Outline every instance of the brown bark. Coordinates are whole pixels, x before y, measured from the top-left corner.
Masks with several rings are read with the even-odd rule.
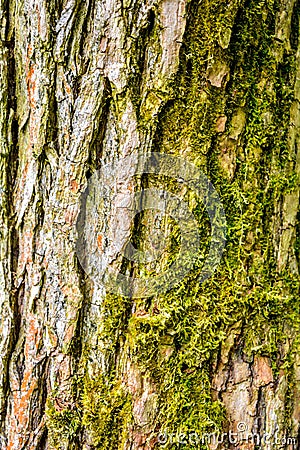
[[[242,421],[253,434],[276,433],[281,441],[272,448],[298,448],[299,443],[283,442],[283,437],[299,437],[300,362],[298,338],[299,324],[299,266],[300,84],[299,5],[295,0],[280,2],[234,0],[230,2],[171,0],[130,1],[105,0],[85,1],[1,0],[0,88],[1,204],[0,222],[1,356],[0,371],[1,449],[92,449],[96,448],[153,449],[160,433],[208,433],[215,429],[235,431]],[[148,299],[131,299],[107,293],[83,272],[76,253],[78,230],[76,225],[88,177],[104,164],[132,154],[137,151],[173,153],[194,163],[212,180],[222,199],[228,222],[227,249],[219,269],[207,283],[197,283],[200,268],[194,267],[185,281],[171,292]],[[141,249],[147,247],[147,229],[153,225],[157,217],[146,214],[133,224],[125,213],[115,238],[125,243],[132,236]],[[122,270],[125,261],[105,234],[105,227],[117,218],[109,203],[99,247],[110,256],[109,264]],[[132,181],[125,166],[119,174],[125,195],[144,183],[156,186],[157,181]],[[148,271],[164,271],[170,251]],[[181,189],[191,208],[197,209],[192,195]],[[172,224],[166,221],[161,224],[161,231],[172,234]],[[128,264],[124,269],[138,274],[139,267]],[[240,448],[254,448],[253,442],[243,441]],[[189,448],[207,448],[199,442]],[[172,182],[164,180],[172,192]],[[210,232],[206,224],[201,232]]]

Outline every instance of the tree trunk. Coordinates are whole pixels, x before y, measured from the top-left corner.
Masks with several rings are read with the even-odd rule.
[[[300,448],[299,237],[300,116],[300,45],[298,0],[202,0],[79,1],[73,0],[0,0],[1,37],[0,52],[1,213],[0,256],[1,304],[1,449],[151,449],[162,444],[166,448],[217,448],[214,441],[217,431],[228,434],[219,437],[219,449],[239,447],[245,449]],[[201,263],[194,264],[186,277],[169,291],[143,297],[117,295],[94,281],[80,264],[76,245],[82,222],[78,222],[88,179],[104,165],[137,152],[171,154],[195,165],[213,184],[223,204],[227,222],[227,241],[223,257],[213,276],[201,283]],[[162,219],[158,228],[172,243],[155,264],[139,264],[126,260],[105,233],[105,227],[116,222],[115,240],[132,241],[140,250],[148,250],[148,234],[158,219],[157,211],[145,211],[132,220],[127,214],[120,215],[107,203],[102,235],[98,241],[99,251],[111,255],[109,263],[124,274],[160,274],[178,252],[178,229],[168,216]],[[165,190],[182,195],[198,220],[203,254],[209,249],[211,228],[202,202],[167,176],[159,180],[147,175],[132,180],[123,166],[118,174],[125,194],[143,187],[163,185]]]

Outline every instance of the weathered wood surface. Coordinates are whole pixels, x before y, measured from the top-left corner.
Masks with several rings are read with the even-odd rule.
[[[1,200],[0,221],[1,357],[0,366],[1,448],[9,450],[121,448],[128,449],[153,449],[160,430],[203,431],[219,426],[225,431],[244,421],[253,432],[298,436],[300,417],[300,381],[298,269],[299,260],[300,80],[299,3],[295,1],[219,1],[153,0],[147,1],[89,0],[85,1],[1,0],[0,87],[1,98],[0,119]],[[107,296],[83,273],[76,255],[76,222],[87,177],[103,164],[139,150],[173,152],[198,164],[216,184],[229,216],[229,249],[224,258],[224,268],[209,284],[197,286],[196,275],[172,296],[134,302]],[[124,216],[125,238],[137,232]],[[124,168],[124,194],[133,188]],[[141,236],[152,221],[145,216],[139,230]],[[223,406],[227,420],[223,420],[217,412]],[[181,324],[187,323],[186,339]],[[119,257],[111,248],[112,260]],[[147,347],[152,338],[155,349]],[[243,449],[254,447],[244,442]]]

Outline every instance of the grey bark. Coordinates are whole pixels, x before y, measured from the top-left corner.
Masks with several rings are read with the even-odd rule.
[[[262,163],[263,143],[257,142],[257,153],[247,154],[247,132],[253,125],[246,91],[239,94],[245,102],[237,100],[230,117],[226,117],[226,105],[233,88],[230,82],[247,70],[247,59],[233,53],[239,22],[255,9],[241,1],[232,1],[219,13],[222,2],[203,1],[199,7],[194,1],[178,0],[123,1],[113,0],[77,1],[1,0],[0,89],[1,230],[0,239],[1,352],[0,371],[1,448],[9,450],[61,448],[91,449],[96,448],[153,449],[163,424],[159,414],[161,393],[152,373],[140,367],[132,357],[134,338],[126,324],[146,306],[139,303],[121,303],[125,313],[119,317],[111,340],[105,336],[106,294],[83,273],[76,254],[76,223],[88,176],[103,164],[139,151],[145,152],[153,150],[168,123],[166,111],[180,95],[182,77],[177,75],[188,67],[186,50],[199,46],[201,64],[193,70],[204,87],[196,100],[209,117],[203,119],[203,152],[200,157],[183,128],[175,133],[181,156],[210,165],[210,149],[215,148],[222,176],[229,184],[233,182],[239,159],[249,161],[249,171],[241,187],[248,192],[256,189],[255,168]],[[299,406],[300,356],[297,340],[298,328],[283,324],[286,340],[278,343],[275,351],[282,363],[277,374],[271,366],[271,358],[259,352],[264,337],[247,354],[244,336],[245,322],[239,318],[225,330],[224,340],[206,360],[210,367],[211,399],[223,403],[226,413],[223,430],[236,429],[238,422],[244,422],[254,432],[284,435],[298,436],[300,416]],[[262,70],[257,80],[258,92],[275,92],[275,79],[288,54],[295,58],[290,94],[293,98],[283,127],[287,134],[284,172],[287,179],[297,177],[292,188],[278,197],[271,208],[268,230],[275,262],[274,275],[288,269],[297,279],[299,258],[296,235],[299,230],[299,170],[300,89],[299,4],[294,0],[286,0],[273,8],[266,2],[259,2],[262,16],[270,14],[274,23],[271,50],[274,62],[274,77],[268,77]],[[101,441],[84,416],[90,405],[79,388],[83,378],[98,380],[89,389],[101,390],[101,377],[108,379],[112,372],[130,399],[130,413],[121,424],[116,423],[112,442]],[[125,215],[122,224],[124,243],[133,234],[133,225]],[[171,337],[160,350],[164,361],[176,350]],[[267,127],[276,126],[275,115],[267,106],[262,119]],[[250,231],[243,234],[243,243],[252,250],[255,231],[255,222]],[[60,428],[55,414],[70,412],[70,424]],[[240,264],[247,281],[255,261],[246,262],[243,255]],[[132,183],[124,167],[123,193],[132,192]],[[265,168],[276,173],[281,156],[274,151],[272,165]],[[216,107],[216,118],[210,106],[217,94],[225,101]],[[112,245],[106,250],[114,261],[121,257]],[[200,132],[200,125],[194,116],[187,125]],[[193,28],[201,30],[200,44],[192,33]],[[166,151],[173,151],[167,137],[162,145]],[[266,257],[256,247],[254,259]],[[255,448],[252,444],[244,443],[242,449]],[[109,221],[114,222],[114,211],[110,211]],[[150,225],[152,220],[144,218],[144,225]],[[252,205],[254,215],[260,205]],[[118,341],[118,350],[110,343]],[[224,20],[218,23],[218,13]],[[160,299],[152,299],[153,306]]]

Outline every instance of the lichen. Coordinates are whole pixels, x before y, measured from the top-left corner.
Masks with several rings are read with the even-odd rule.
[[[107,449],[115,449],[122,448],[126,439],[131,421],[132,415],[132,410],[130,397],[120,382],[114,380],[106,379],[102,375],[97,379],[91,379],[87,376],[84,381],[84,386],[82,394],[82,398],[83,416],[82,423],[90,434],[93,444],[96,448]]]
[[[211,397],[211,380],[212,362],[217,356],[222,343],[236,324],[240,323],[243,330],[242,351],[246,354],[267,356],[271,359],[274,377],[283,369],[287,370],[292,381],[292,350],[287,353],[282,361],[278,356],[280,346],[287,340],[292,340],[299,329],[299,278],[287,267],[278,273],[273,223],[276,206],[285,193],[298,189],[298,179],[289,163],[288,125],[292,96],[290,73],[294,67],[294,54],[280,57],[276,51],[278,45],[273,38],[277,6],[271,2],[251,0],[246,7],[235,1],[234,11],[238,14],[235,24],[230,18],[223,2],[203,2],[199,5],[190,4],[189,21],[180,58],[180,68],[172,87],[174,96],[159,113],[158,126],[153,145],[153,150],[184,156],[208,174],[221,196],[228,222],[227,246],[223,259],[214,276],[200,285],[198,281],[202,266],[201,261],[195,265],[189,275],[172,290],[153,299],[133,301],[111,295],[106,297],[102,306],[104,312],[98,340],[103,344],[108,374],[91,379],[87,373],[83,379],[81,403],[82,409],[82,425],[90,431],[94,446],[98,448],[121,448],[129,433],[128,425],[132,419],[132,400],[114,365],[114,358],[121,343],[126,346],[132,362],[151,378],[157,388],[158,400],[157,413],[153,427],[153,437],[158,429],[173,432],[195,431],[201,434],[221,429],[226,417],[222,402]],[[210,229],[203,205],[187,193],[186,197],[198,219],[204,254],[210,242]],[[143,233],[148,222],[145,215],[139,220],[136,242],[143,250]],[[175,258],[178,239],[173,230],[174,245],[173,252],[168,249],[167,259]],[[222,115],[228,118],[224,130],[216,130],[216,123]],[[223,162],[230,142],[232,146],[231,160]],[[230,67],[228,75],[222,72],[215,73],[214,68]],[[168,188],[176,192],[176,187],[166,180]],[[156,180],[147,179],[148,185],[155,185]],[[150,98],[146,101],[156,103],[156,97]]]

